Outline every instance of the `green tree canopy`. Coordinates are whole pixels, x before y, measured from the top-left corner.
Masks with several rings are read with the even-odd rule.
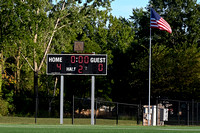
[[[173,1],[161,0],[157,1],[153,0],[150,3],[156,11],[159,14],[169,23],[172,29],[172,34],[156,29],[152,29],[152,80],[152,97],[156,98],[160,96],[163,98],[184,99],[191,99],[192,97],[191,93],[195,90],[198,92],[199,85],[197,81],[199,81],[199,49],[198,45],[199,35],[199,30],[198,26],[199,20],[199,6],[195,0],[191,1],[185,1],[177,0]],[[131,17],[135,25],[136,35],[136,39],[138,40],[138,44],[143,48],[143,58],[137,63],[133,62],[133,67],[139,68],[143,72],[145,72],[148,76],[148,55],[150,31],[149,27],[150,25],[150,17],[149,8],[146,6],[146,10],[142,9],[133,9],[133,14]],[[147,78],[143,84],[148,84],[148,77],[144,77]],[[195,97],[197,99],[199,98]]]

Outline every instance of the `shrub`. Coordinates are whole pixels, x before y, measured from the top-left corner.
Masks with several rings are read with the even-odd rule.
[[[8,114],[9,110],[8,112],[8,107],[9,103],[4,100],[0,98],[0,116],[4,116]]]

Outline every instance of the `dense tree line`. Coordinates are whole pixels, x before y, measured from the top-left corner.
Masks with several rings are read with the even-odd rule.
[[[150,15],[148,6],[144,9],[134,9],[128,20],[122,17],[117,18],[111,14],[111,4],[112,0],[88,0],[84,1],[78,0],[61,0],[56,3],[49,0],[1,0],[0,3],[0,61],[0,95],[1,115],[14,114],[33,115],[35,110],[35,96],[40,105],[40,112],[45,111],[56,114],[55,110],[59,105],[59,76],[46,76],[46,56],[48,53],[59,54],[63,51],[66,53],[74,53],[73,46],[75,41],[84,41],[85,46],[84,53],[108,54],[108,76],[96,76],[96,97],[111,101],[146,104],[148,101],[148,71]],[[169,23],[172,28],[172,34],[154,29],[152,31],[152,91],[152,100],[159,98],[180,99],[189,100],[194,99],[199,101],[200,87],[200,74],[199,67],[200,59],[199,48],[200,28],[199,30],[200,7],[195,0],[188,1],[188,0],[152,0],[148,3]],[[69,107],[73,95],[83,98],[90,98],[90,92],[91,80],[90,76],[65,76],[65,107]]]

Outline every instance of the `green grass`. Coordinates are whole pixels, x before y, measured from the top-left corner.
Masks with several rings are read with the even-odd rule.
[[[151,126],[141,126],[136,125],[136,122],[132,120],[121,120],[119,121],[119,125],[116,125],[116,121],[114,120],[97,119],[97,125],[93,126],[90,125],[90,119],[80,119],[76,118],[74,121],[76,125],[71,125],[72,120],[70,118],[66,119],[64,119],[64,124],[62,125],[59,124],[60,122],[59,118],[38,118],[37,120],[37,124],[33,124],[35,123],[35,119],[33,118],[21,117],[0,117],[0,133],[199,133],[200,131],[200,127],[198,126],[159,126],[155,127]]]
[[[0,117],[0,124],[35,124],[35,118],[27,117]],[[60,123],[60,119],[58,118],[37,118],[37,124],[50,125],[59,125]],[[97,125],[116,125],[116,120],[106,119],[97,119],[96,122]],[[74,120],[74,124],[77,125],[90,125],[91,121],[89,118],[75,118]],[[136,125],[136,121],[132,120],[119,120],[118,123],[120,125]],[[70,118],[64,118],[63,121],[64,124],[72,124],[72,119]]]
[[[200,131],[200,127],[193,127],[173,126],[155,127],[149,126],[151,127],[145,126],[110,126],[100,125],[96,126],[86,125],[37,125],[29,124],[31,125],[15,124],[17,125],[11,124],[0,124],[0,132],[5,133],[199,133]]]

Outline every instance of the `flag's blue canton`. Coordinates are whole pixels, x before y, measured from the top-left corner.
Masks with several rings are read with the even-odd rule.
[[[151,8],[151,18],[156,18],[154,19],[159,20],[161,17],[158,13],[157,14],[153,8]]]

